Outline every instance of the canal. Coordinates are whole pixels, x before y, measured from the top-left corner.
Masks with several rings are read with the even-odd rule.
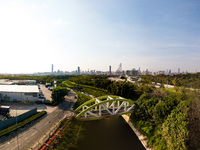
[[[145,149],[135,134],[130,127],[124,120],[121,116],[115,116],[101,120],[83,122],[86,130],[86,135],[82,142],[78,145],[79,149],[82,150],[145,150]]]

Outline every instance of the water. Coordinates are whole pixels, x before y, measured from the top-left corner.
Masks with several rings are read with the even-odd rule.
[[[79,149],[82,150],[145,150],[145,149],[135,134],[130,127],[124,120],[121,116],[114,116],[116,117],[112,117],[101,120],[84,122],[84,124],[86,128],[86,136],[83,140],[79,145]]]

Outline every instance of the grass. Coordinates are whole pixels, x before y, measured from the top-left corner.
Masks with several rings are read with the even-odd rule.
[[[65,84],[67,87],[80,90],[80,91],[93,95],[94,97],[98,97],[103,95],[107,95],[111,93],[106,92],[108,91],[100,88],[98,88],[91,86],[79,84],[74,83],[76,82],[72,82],[68,80],[66,81],[64,81],[63,84]]]
[[[77,101],[74,105],[73,108],[74,110],[80,106],[82,104],[86,102],[91,99],[93,99],[89,96],[87,96],[83,94],[80,92],[76,91],[77,97]]]
[[[80,121],[72,117],[72,118],[69,119],[66,125],[65,127],[64,125],[62,132],[56,138],[49,146],[47,149],[49,150],[53,149],[54,150],[59,150],[63,149],[72,150],[78,150],[78,145],[79,143],[84,137],[85,132],[82,123]],[[67,120],[62,121],[64,122]]]

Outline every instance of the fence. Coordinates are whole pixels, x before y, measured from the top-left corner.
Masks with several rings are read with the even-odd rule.
[[[2,130],[6,128],[15,124],[16,124],[16,120],[18,122],[20,122],[28,118],[37,113],[37,108],[35,108],[25,113],[15,117],[11,118],[7,120],[3,121],[0,122],[0,130]]]

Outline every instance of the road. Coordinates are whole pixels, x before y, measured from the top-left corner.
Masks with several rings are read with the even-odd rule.
[[[46,98],[46,100],[52,101],[51,94],[51,92],[49,92],[48,88],[45,87],[45,85],[41,84],[39,85],[45,98]]]
[[[48,133],[51,127],[55,126],[55,122],[56,123],[65,117],[69,117],[73,115],[73,114],[70,110],[76,100],[74,97],[76,95],[74,92],[70,91],[68,94],[68,96],[65,96],[65,100],[59,105],[57,107],[53,112],[49,114],[43,119],[23,132],[18,134],[18,136],[16,136],[10,140],[5,142],[4,143],[0,145],[0,150],[26,150],[31,149],[34,144],[41,141],[39,140],[45,136],[50,136],[44,133]]]

